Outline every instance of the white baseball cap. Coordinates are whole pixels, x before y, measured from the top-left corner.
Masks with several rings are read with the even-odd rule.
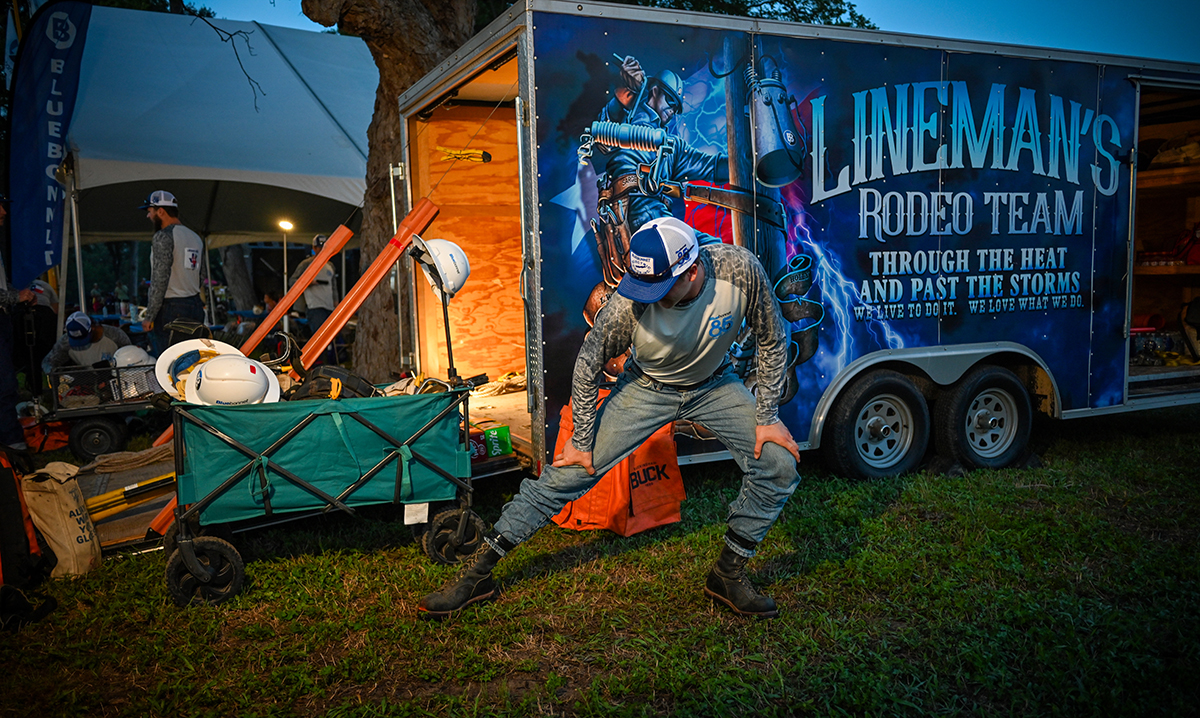
[[[152,207],[178,207],[175,196],[171,193],[163,190],[159,190],[151,193],[138,209],[146,209]]]

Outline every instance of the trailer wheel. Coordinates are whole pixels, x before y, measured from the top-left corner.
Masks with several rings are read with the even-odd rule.
[[[217,605],[230,599],[240,592],[244,579],[244,563],[236,550],[229,542],[213,537],[198,537],[193,540],[193,546],[197,559],[202,565],[215,571],[214,577],[206,583],[189,571],[184,560],[181,550],[175,550],[168,561],[165,574],[168,590],[176,605],[183,607],[195,604]]]
[[[430,523],[422,538],[424,551],[433,561],[447,565],[455,564],[474,553],[482,544],[486,526],[481,518],[472,511],[455,507],[437,514]],[[462,541],[458,540],[457,534],[463,510],[468,511],[468,521]]]
[[[879,370],[871,372],[852,383],[837,400],[826,423],[827,427],[822,444],[826,458],[838,474],[856,478],[879,478],[902,474],[911,470],[922,460],[929,443],[930,421],[928,406],[922,394],[909,378],[895,371]]]
[[[125,433],[122,426],[110,419],[97,417],[76,421],[70,429],[68,445],[73,454],[83,463],[89,463],[98,456],[119,451],[124,447]]]
[[[959,463],[965,468],[997,468],[1009,465],[1019,457],[1025,449],[1030,435],[1032,416],[1031,402],[1027,390],[1013,372],[999,366],[983,365],[971,371],[937,402],[935,414],[935,442],[938,453]]]

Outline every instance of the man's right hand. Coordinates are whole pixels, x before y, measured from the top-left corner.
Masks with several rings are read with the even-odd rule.
[[[583,452],[575,448],[572,440],[568,439],[565,444],[562,452],[554,456],[553,467],[562,467],[576,465],[583,467],[589,475],[594,475],[594,468],[592,464],[592,452]]]
[[[18,293],[19,302],[30,304],[35,303],[37,299],[37,295],[30,289],[21,289]]]
[[[153,320],[145,320],[141,323],[142,331],[145,332],[150,332],[153,328]]]
[[[624,80],[629,88],[636,91],[640,88],[645,79],[645,73],[642,69],[639,62],[632,56],[627,56],[621,66],[620,71]]]

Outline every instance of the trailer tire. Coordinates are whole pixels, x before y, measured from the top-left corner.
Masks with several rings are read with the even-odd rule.
[[[423,547],[427,555],[435,562],[446,565],[455,564],[474,553],[483,543],[483,537],[487,527],[479,516],[468,509],[455,508],[441,512],[434,517],[422,538]],[[464,540],[457,544],[457,531],[463,511],[467,511],[469,515]]]
[[[822,443],[826,460],[838,474],[849,477],[874,479],[902,474],[912,470],[921,462],[928,447],[930,435],[930,414],[924,396],[909,377],[891,370],[876,370],[855,380],[837,399],[827,421]]]
[[[244,581],[244,564],[236,549],[229,542],[213,537],[197,537],[192,544],[197,558],[202,565],[213,568],[217,574],[207,583],[203,583],[188,570],[181,550],[174,551],[168,561],[165,574],[168,591],[176,604],[181,607],[203,604],[216,605],[231,599],[239,593]]]
[[[74,456],[84,463],[90,463],[98,456],[119,451],[124,447],[126,438],[124,428],[110,419],[99,417],[93,417],[77,421],[71,427],[68,439],[68,445]]]
[[[1007,369],[992,365],[983,365],[972,370],[939,399],[935,411],[935,444],[939,454],[956,462],[966,469],[1004,467],[1016,461],[1026,449],[1031,431],[1032,417],[1031,403],[1027,390],[1015,374]]]

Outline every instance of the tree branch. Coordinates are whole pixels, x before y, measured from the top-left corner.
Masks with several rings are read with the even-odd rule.
[[[252,56],[256,55],[250,43],[250,33],[242,30],[230,32],[218,27],[207,19],[197,14],[193,14],[194,18],[204,22],[217,33],[222,42],[230,43],[238,63],[252,90],[255,111],[258,112],[257,97],[260,92],[265,98],[266,94],[261,85],[248,73],[240,56],[235,39],[239,37],[245,42],[248,53]]]

